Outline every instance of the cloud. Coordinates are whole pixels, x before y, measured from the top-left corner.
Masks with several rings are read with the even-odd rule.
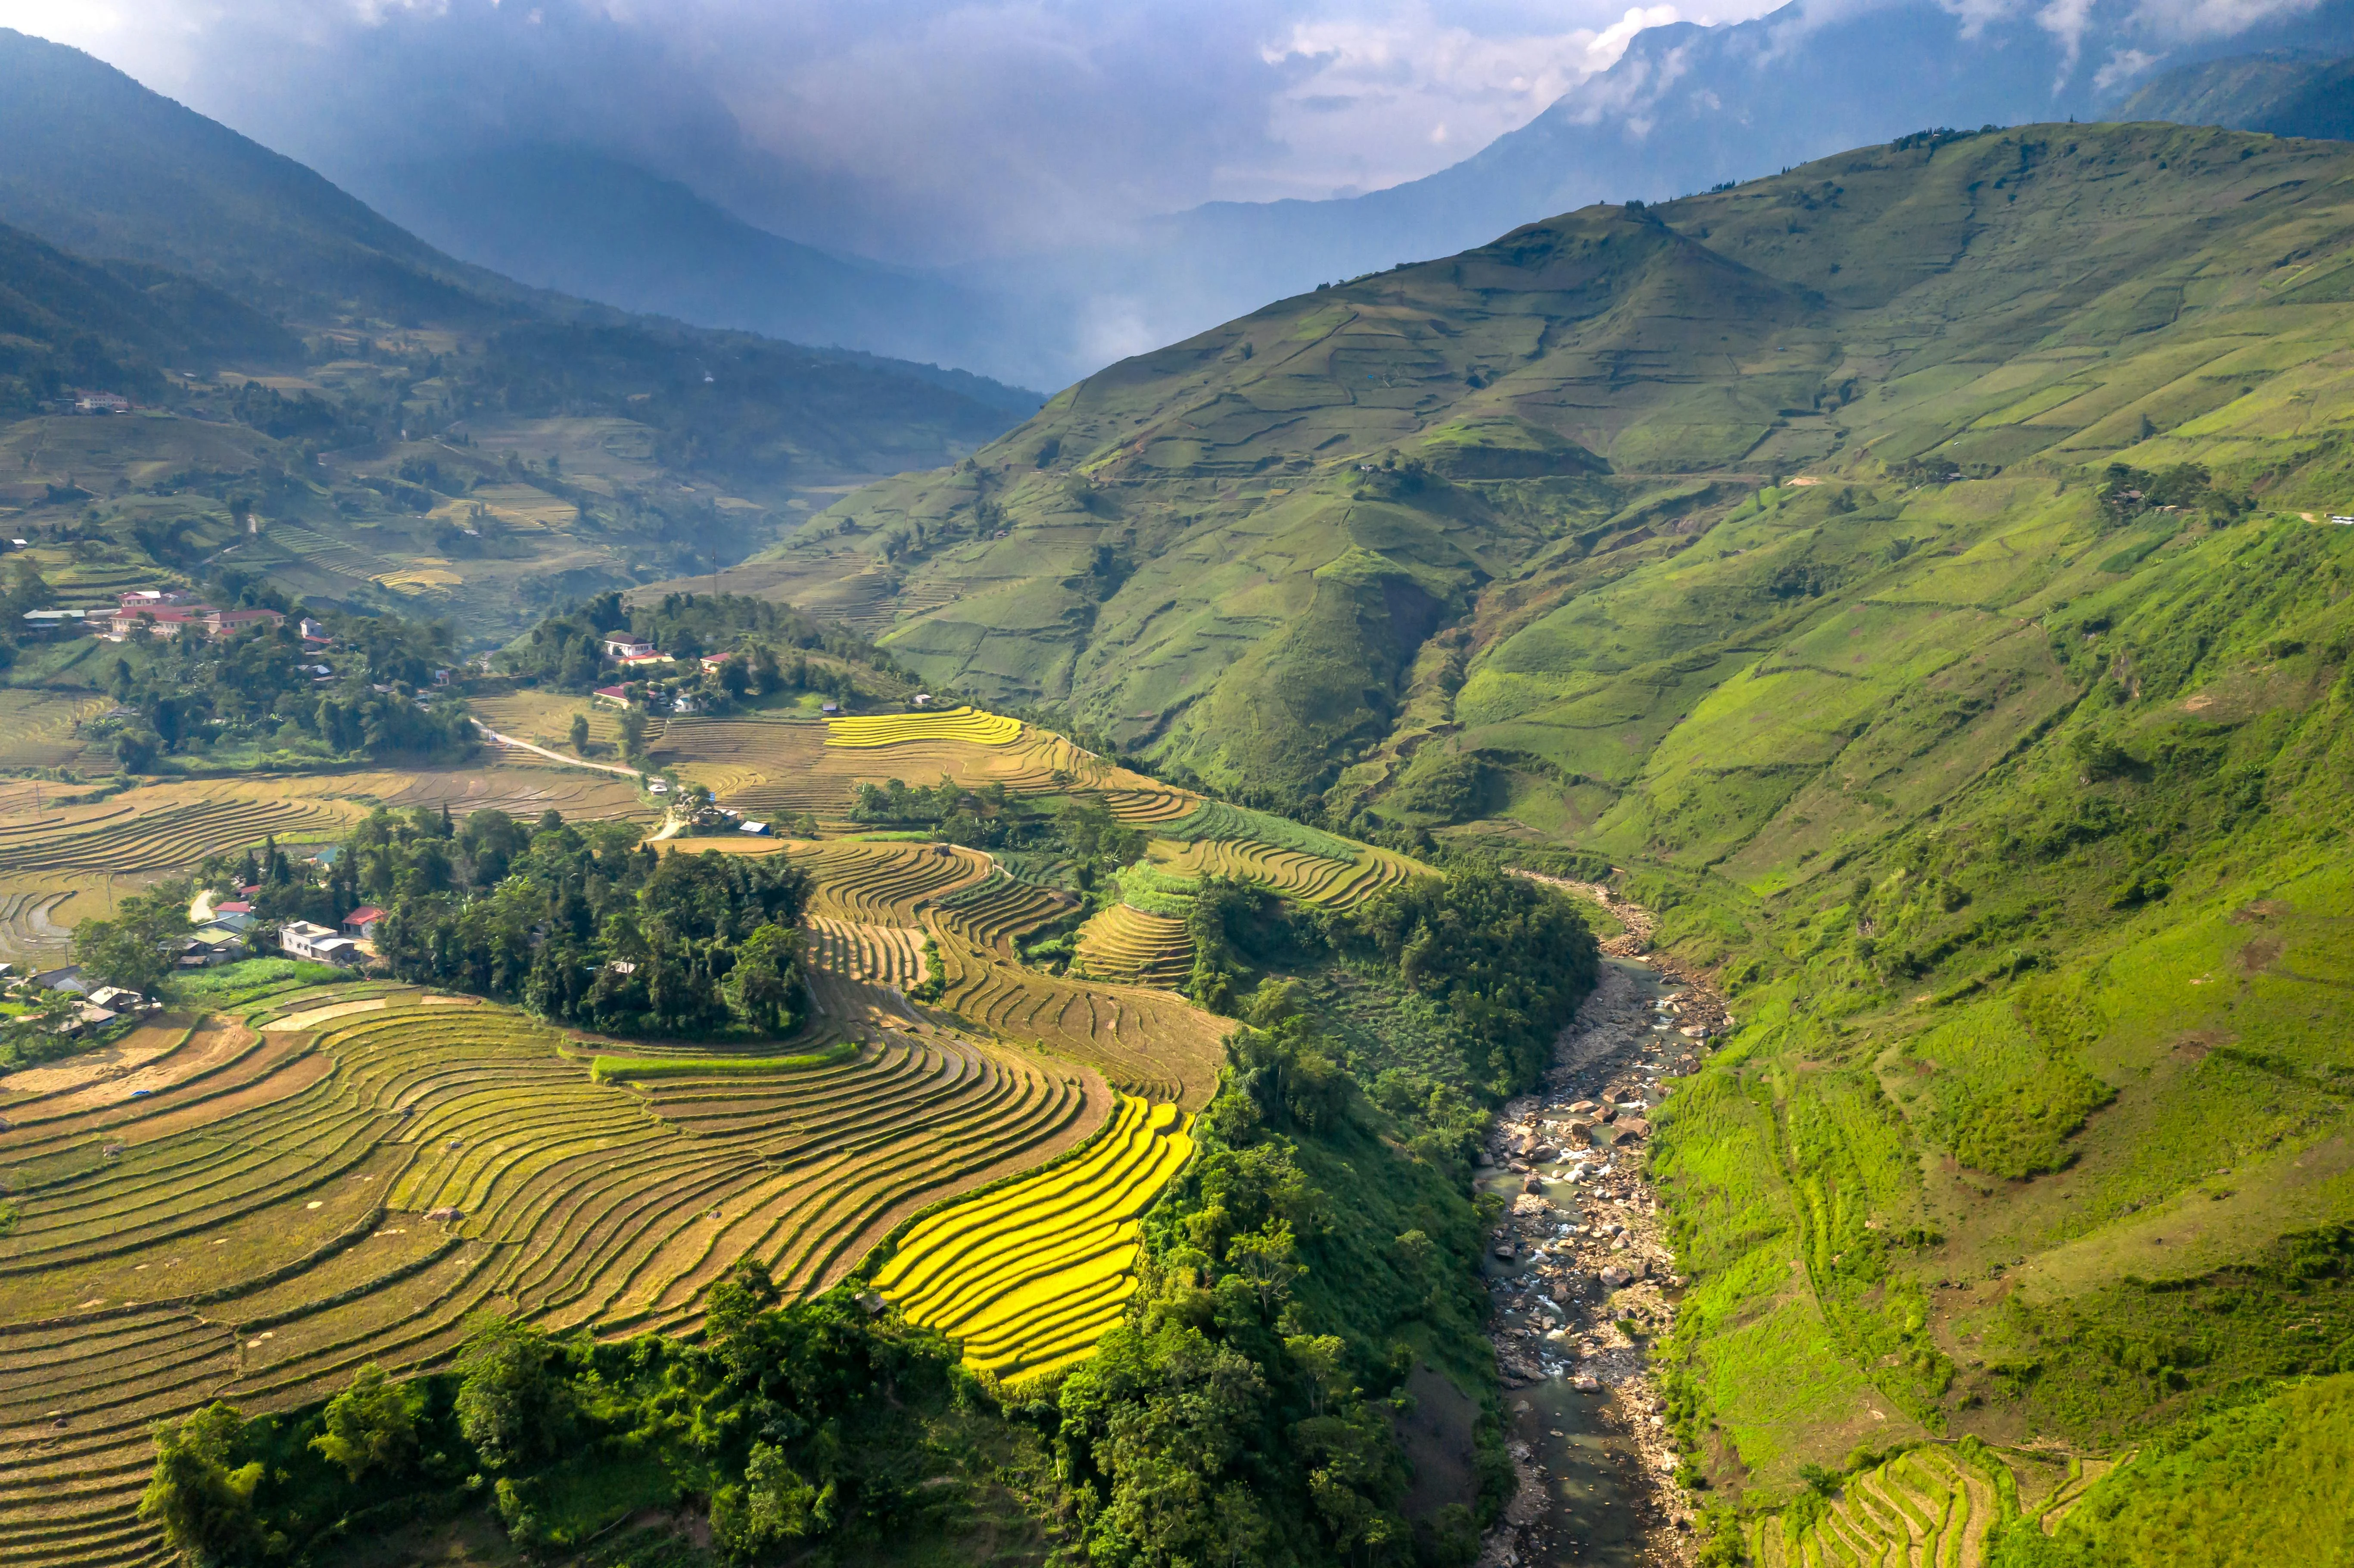
[[[1609,66],[1638,30],[1675,17],[1670,5],[1631,9],[1617,0],[0,0],[0,20],[91,49],[145,82],[339,178],[357,181],[371,164],[429,162],[515,141],[583,143],[648,165],[795,238],[914,262],[947,260],[1098,239],[1141,217],[1202,203],[1377,188],[1444,168],[1535,115],[1572,85]],[[1731,0],[1738,15],[1763,11],[1773,0]]]
[[[1275,155],[1253,166],[1231,165],[1221,171],[1225,194],[1248,199],[1290,195],[1320,196],[1338,186],[1374,188],[1434,172],[1531,121],[1566,93],[1617,63],[1637,33],[1680,19],[1674,5],[1658,4],[1595,16],[1584,26],[1563,26],[1564,6],[1490,7],[1465,19],[1465,8],[1400,4],[1320,11],[1272,33],[1260,50],[1266,64],[1292,77],[1268,105],[1268,128]],[[1343,115],[1324,107],[1338,99],[1352,106]]]

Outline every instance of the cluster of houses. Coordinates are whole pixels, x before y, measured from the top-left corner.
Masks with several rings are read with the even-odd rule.
[[[208,605],[186,601],[185,596],[169,590],[143,589],[122,594],[117,609],[107,620],[106,637],[118,641],[144,630],[155,636],[176,636],[192,630],[209,635],[233,635],[255,625],[275,627],[285,619],[279,611],[263,609],[221,610]]]
[[[222,609],[189,599],[186,595],[175,590],[142,589],[120,594],[116,607],[90,609],[46,609],[23,613],[26,630],[59,632],[91,631],[117,642],[143,633],[161,637],[175,637],[192,632],[213,636],[234,635],[254,626],[275,627],[286,619],[280,611],[265,609]],[[307,646],[323,649],[331,642],[322,623],[304,617],[298,625]]]
[[[313,922],[294,921],[282,924],[276,932],[279,949],[291,958],[345,966],[362,964],[374,955],[369,944],[385,913],[379,906],[363,906],[344,917],[341,930]],[[259,887],[242,889],[240,898],[217,903],[192,936],[183,939],[177,963],[181,968],[200,968],[235,961],[248,956],[249,936],[257,922],[249,898]]]
[[[680,662],[672,655],[659,652],[652,644],[629,634],[612,634],[604,639],[603,652],[625,672],[644,670],[647,666],[673,664]],[[596,688],[593,699],[625,708],[639,705],[624,683],[616,683]],[[694,697],[683,694],[661,702],[670,712],[694,713],[697,705]],[[706,674],[717,670],[725,661],[725,655],[705,655],[698,661],[701,671]]]
[[[104,1027],[129,1014],[158,1010],[163,1004],[128,988],[91,985],[78,964],[16,977],[13,965],[0,961],[0,982],[15,992],[54,991],[79,998],[72,1012],[54,1026],[54,1033],[69,1037]]]

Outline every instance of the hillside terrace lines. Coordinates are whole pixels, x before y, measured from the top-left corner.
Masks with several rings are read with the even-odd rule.
[[[1176,986],[1190,975],[1193,962],[1193,941],[1184,920],[1142,912],[1121,903],[1103,910],[1080,928],[1076,952],[1079,966],[1087,976],[1154,986]]]
[[[871,925],[913,924],[918,909],[930,901],[989,876],[992,863],[985,854],[947,844],[849,842],[830,842],[793,855],[816,879],[811,911],[836,918]]]
[[[1819,1519],[1794,1535],[1780,1515],[1764,1515],[1745,1527],[1754,1559],[1766,1568],[1825,1568],[1837,1563],[1903,1565],[1907,1568],[1980,1568],[1986,1560],[1985,1537],[1999,1510],[1994,1485],[1984,1476],[1936,1446],[1912,1449],[1845,1478],[1841,1490]]]
[[[1205,840],[1182,845],[1166,841],[1156,841],[1151,848],[1158,868],[1170,876],[1189,879],[1218,875],[1257,884],[1279,894],[1310,903],[1348,909],[1423,872],[1417,863],[1394,853],[1366,845],[1351,860],[1246,840]]]
[[[945,777],[970,789],[997,784],[1021,795],[1049,795],[1078,789],[1150,786],[1150,781],[1113,767],[1057,736],[988,714],[942,724],[950,714],[857,716],[831,724],[859,726],[854,744],[836,744],[827,725],[795,719],[675,719],[649,754],[710,789],[724,803],[750,814],[807,812],[838,819],[847,814],[858,785],[898,778],[912,784],[929,785]]]
[[[824,720],[828,747],[860,748],[887,747],[908,741],[947,739],[981,746],[1002,746],[1019,738],[1024,730],[1020,721],[970,707],[958,707],[935,712],[879,715],[849,715]]]
[[[145,1425],[217,1396],[271,1410],[330,1393],[368,1359],[398,1369],[431,1364],[456,1348],[469,1316],[486,1306],[602,1332],[694,1327],[703,1289],[748,1249],[769,1258],[795,1292],[831,1282],[915,1206],[1052,1156],[1087,1135],[1113,1107],[1099,1079],[974,1042],[889,1031],[845,1062],[799,1071],[667,1077],[645,1087],[595,1083],[558,1033],[497,1005],[435,1006],[410,988],[362,984],[249,1003],[249,1026],[212,1025],[153,1055],[145,1071],[174,1077],[149,1097],[110,1103],[70,1083],[19,1103],[47,1118],[0,1133],[0,1157],[18,1177],[23,1222],[0,1245],[0,1412],[31,1442],[26,1411],[42,1418],[38,1450],[0,1484],[0,1559],[31,1563],[138,1561],[154,1543],[132,1513],[150,1460]],[[291,1094],[248,1096],[292,1064],[314,1075]],[[62,1329],[77,1348],[64,1361],[46,1352]]]
[[[920,982],[925,977],[920,932],[906,927],[868,925],[812,916],[804,923],[811,936],[811,957],[814,963],[845,979],[902,990]]]
[[[1045,1372],[1084,1356],[1121,1316],[1135,1285],[1140,1216],[1191,1155],[1192,1141],[1174,1106],[1126,1099],[1111,1127],[1080,1155],[970,1201],[939,1208],[909,1229],[875,1276],[875,1287],[911,1319],[961,1340],[968,1361],[1007,1378]]]
[[[957,938],[975,948],[1010,961],[1018,958],[1016,938],[1068,913],[1077,903],[1076,895],[1017,880],[1000,869],[981,882],[967,885],[933,901],[934,917]]]
[[[38,824],[0,836],[0,872],[33,872],[65,869],[128,872],[170,870],[194,864],[207,854],[248,847],[273,835],[285,840],[337,837],[354,813],[317,800],[274,800],[247,798],[246,788],[230,787],[220,795],[128,816],[111,813],[101,819],[48,827]]]
[[[1190,1111],[1206,1103],[1214,1086],[1225,1023],[1169,992],[1059,979],[1020,968],[970,943],[936,909],[925,913],[941,959],[942,995],[933,1008],[1016,1045],[1088,1064],[1126,1092],[1179,1103]]]

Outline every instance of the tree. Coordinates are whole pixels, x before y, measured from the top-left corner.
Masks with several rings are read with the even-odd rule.
[[[590,728],[588,721],[585,715],[576,713],[571,719],[569,733],[571,748],[576,755],[585,757],[588,753],[590,738]]]
[[[259,1461],[230,1467],[246,1423],[236,1410],[217,1401],[176,1422],[159,1422],[152,1428],[157,1453],[156,1465],[140,1504],[139,1514],[160,1524],[171,1544],[193,1568],[228,1568],[260,1559],[268,1543],[252,1499],[264,1468]]]
[[[72,933],[73,958],[90,974],[107,982],[143,992],[153,991],[175,967],[176,952],[171,944],[192,930],[186,911],[191,894],[188,883],[175,880],[124,899],[111,920],[86,920]]]
[[[797,1021],[794,1004],[799,996],[801,973],[801,937],[773,923],[760,926],[737,948],[735,967],[727,978],[734,1009],[751,1026],[778,1036],[789,1033]]]
[[[326,1429],[310,1446],[343,1468],[353,1482],[374,1469],[398,1474],[414,1460],[418,1447],[417,1422],[424,1403],[415,1388],[392,1383],[379,1364],[369,1362],[359,1370],[347,1389],[328,1403],[323,1414]]]
[[[459,1354],[458,1365],[463,1375],[455,1404],[461,1434],[493,1469],[558,1450],[570,1423],[569,1388],[550,1365],[556,1349],[543,1333],[502,1317],[493,1317],[477,1323]]]
[[[116,753],[119,768],[127,774],[147,773],[154,768],[159,747],[159,737],[148,732],[138,730],[126,730],[116,738]]]
[[[624,758],[633,762],[642,758],[648,724],[645,713],[642,707],[633,705],[624,709],[620,717],[621,748]]]

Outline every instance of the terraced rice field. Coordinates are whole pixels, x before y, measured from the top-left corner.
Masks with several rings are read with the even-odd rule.
[[[1214,1089],[1227,1023],[1168,991],[1044,975],[964,939],[938,910],[927,909],[925,918],[935,937],[945,990],[932,1008],[1014,1046],[1087,1064],[1124,1091],[1199,1110]]]
[[[948,730],[838,745],[827,725],[790,719],[675,719],[649,754],[691,781],[710,788],[723,803],[754,815],[811,813],[838,821],[847,815],[856,785],[895,778],[927,786],[946,776],[971,789],[997,783],[1020,795],[1049,795],[1071,790],[1150,786],[1151,780],[1113,767],[1060,737],[984,715],[993,730],[1014,725],[1008,738],[978,740]],[[832,721],[829,724],[928,723],[949,715],[920,715]]]
[[[1089,977],[1154,986],[1174,986],[1189,979],[1193,962],[1193,942],[1183,920],[1146,913],[1121,903],[1101,911],[1080,928],[1076,948],[1077,966]]]
[[[71,927],[82,918],[103,917],[113,906],[104,878],[96,889],[74,885],[81,878],[48,876],[16,876],[0,879],[0,959],[16,962],[61,963],[69,945]]]
[[[948,740],[984,746],[1002,746],[1018,738],[1023,730],[1020,721],[970,707],[958,707],[931,712],[878,715],[849,715],[825,719],[827,747],[852,748],[886,747],[909,741]]]
[[[1119,1319],[1136,1285],[1140,1216],[1190,1156],[1193,1143],[1177,1107],[1129,1097],[1109,1128],[1077,1156],[985,1193],[939,1209],[911,1226],[874,1277],[876,1288],[912,1319],[961,1340],[968,1362],[1004,1378],[1039,1374],[1084,1358]]]
[[[934,916],[958,941],[1008,960],[1017,957],[1014,939],[1063,916],[1076,905],[1076,896],[1020,881],[998,869],[982,881],[963,886],[933,901]]]
[[[903,991],[920,982],[927,975],[921,949],[923,932],[908,927],[865,925],[812,916],[806,923],[811,941],[810,953],[812,963],[844,979]]]
[[[281,1408],[333,1393],[363,1361],[419,1368],[449,1355],[470,1313],[494,1307],[552,1327],[614,1333],[694,1329],[706,1284],[747,1251],[768,1258],[790,1290],[808,1293],[841,1277],[865,1250],[922,1205],[1052,1158],[1087,1137],[1114,1108],[1099,1079],[938,1030],[867,1030],[846,1059],[806,1069],[730,1075],[742,1063],[675,1052],[672,1075],[637,1086],[594,1081],[587,1056],[521,1014],[489,1004],[435,1004],[408,987],[366,984],[288,993],[238,1018],[152,1026],[129,1075],[30,1085],[6,1101],[0,1149],[23,1217],[0,1245],[0,1427],[13,1441],[0,1485],[0,1560],[16,1565],[154,1561],[161,1554],[133,1512],[151,1460],[146,1425],[219,1396],[252,1411]]]
[[[795,858],[816,880],[811,913],[850,921],[880,925],[914,925],[920,906],[963,885],[985,880],[992,870],[988,857],[974,851],[928,843],[834,842],[796,853]]]
[[[1256,883],[1281,895],[1316,904],[1348,909],[1416,875],[1433,874],[1408,857],[1373,846],[1354,846],[1356,856],[1349,860],[1255,842],[1205,841],[1182,844],[1161,839],[1150,846],[1155,865],[1169,875],[1192,879],[1215,874]]]
[[[98,805],[62,808],[52,820],[0,824],[0,872],[90,871],[122,873],[158,872],[192,866],[209,853],[242,849],[273,834],[281,841],[315,842],[340,837],[345,826],[360,813],[356,808],[322,800],[288,799],[260,781],[165,787],[131,791]]]
[[[1175,821],[1193,813],[1202,803],[1202,798],[1186,791],[1166,788],[1107,789],[1099,796],[1107,808],[1117,820],[1134,825]]]
[[[1794,1541],[1779,1516],[1763,1518],[1747,1527],[1753,1559],[1766,1568],[1828,1568],[1833,1564],[1884,1564],[1918,1568],[1978,1568],[1985,1560],[1985,1537],[1998,1512],[1994,1486],[1976,1470],[1956,1462],[1939,1447],[1911,1450],[1847,1479],[1842,1493],[1822,1518]]]
[[[105,712],[111,705],[107,699],[80,693],[59,693],[31,689],[0,689],[0,768],[48,768],[77,764],[87,744],[76,729],[79,724]]]

